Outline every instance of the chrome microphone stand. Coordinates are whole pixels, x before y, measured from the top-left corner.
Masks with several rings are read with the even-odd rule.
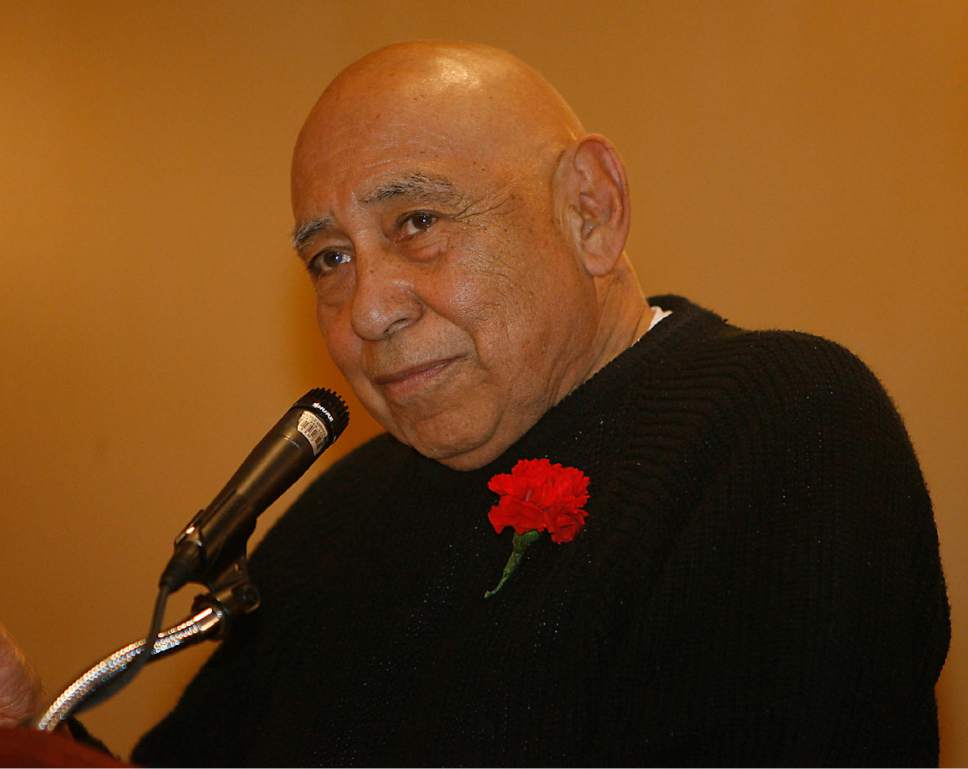
[[[176,538],[175,551],[161,575],[148,637],[120,648],[81,675],[54,702],[36,723],[39,730],[52,731],[69,716],[116,693],[134,678],[144,664],[205,639],[224,636],[232,618],[255,611],[260,604],[259,592],[249,579],[246,554],[247,541],[253,532],[258,514],[274,502],[285,488],[297,480],[329,445],[338,438],[348,424],[349,412],[339,395],[324,388],[314,388],[298,399],[248,456],[209,507],[200,510]],[[168,596],[189,582],[205,585],[210,592],[195,599],[190,617],[164,631],[160,630]]]
[[[253,611],[258,608],[260,600],[257,588],[249,580],[246,559],[244,555],[231,563],[210,585],[211,592],[196,597],[189,617],[159,633],[146,661],[149,663],[207,639],[220,639],[224,637],[233,618]],[[42,731],[52,732],[66,719],[122,675],[141,653],[146,643],[146,639],[139,639],[113,652],[86,671],[64,690],[37,721],[36,728]]]

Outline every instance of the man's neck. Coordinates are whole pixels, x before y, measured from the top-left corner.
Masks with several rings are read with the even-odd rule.
[[[648,331],[653,316],[652,309],[644,296],[633,269],[627,257],[623,255],[621,264],[616,267],[615,273],[609,276],[608,281],[599,287],[599,302],[601,310],[595,349],[600,351],[583,382],[587,380],[636,342]]]

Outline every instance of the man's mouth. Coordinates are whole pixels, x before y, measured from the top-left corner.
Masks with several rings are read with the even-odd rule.
[[[442,373],[461,358],[457,357],[433,360],[374,377],[372,381],[381,388],[388,398],[396,400],[412,394],[434,383]]]

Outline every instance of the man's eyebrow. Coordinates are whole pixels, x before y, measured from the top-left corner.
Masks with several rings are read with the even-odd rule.
[[[404,196],[422,200],[440,202],[458,202],[462,197],[455,185],[444,177],[432,176],[419,172],[412,172],[400,178],[387,181],[380,184],[360,197],[360,202],[366,205]],[[333,218],[329,216],[312,218],[295,226],[291,238],[292,247],[298,252],[302,250],[315,235],[322,231],[332,229],[335,225]]]
[[[331,229],[334,225],[332,217],[328,216],[322,217],[315,217],[301,223],[297,224],[293,231],[291,238],[292,247],[298,252],[318,233],[324,230]]]
[[[457,200],[461,197],[456,187],[447,179],[443,177],[432,176],[419,172],[413,172],[400,178],[384,182],[360,197],[360,202],[366,205],[387,200],[396,197],[406,196],[421,199],[448,202]]]

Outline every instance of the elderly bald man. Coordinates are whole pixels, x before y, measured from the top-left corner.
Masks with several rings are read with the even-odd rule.
[[[316,286],[319,323],[334,359],[370,412],[399,440],[454,469],[473,469],[494,460],[561,399],[642,335],[652,316],[623,251],[629,225],[628,189],[622,164],[605,138],[587,134],[563,100],[538,74],[506,54],[475,46],[406,45],[388,48],[351,66],[326,90],[300,133],[293,164],[293,206],[297,222],[295,241]]]
[[[533,70],[506,53],[475,45],[413,43],[387,47],[350,66],[326,89],[300,134],[293,161],[294,242],[315,287],[319,324],[333,358],[365,405],[387,430],[324,474],[270,532],[252,560],[264,605],[214,654],[171,715],[144,738],[133,757],[143,763],[183,765],[597,765],[936,764],[937,726],[933,690],[948,643],[947,605],[930,502],[901,421],[877,381],[854,356],[829,341],[791,332],[746,332],[678,296],[645,301],[625,252],[630,200],[623,164],[607,139],[586,132],[560,96]]]

